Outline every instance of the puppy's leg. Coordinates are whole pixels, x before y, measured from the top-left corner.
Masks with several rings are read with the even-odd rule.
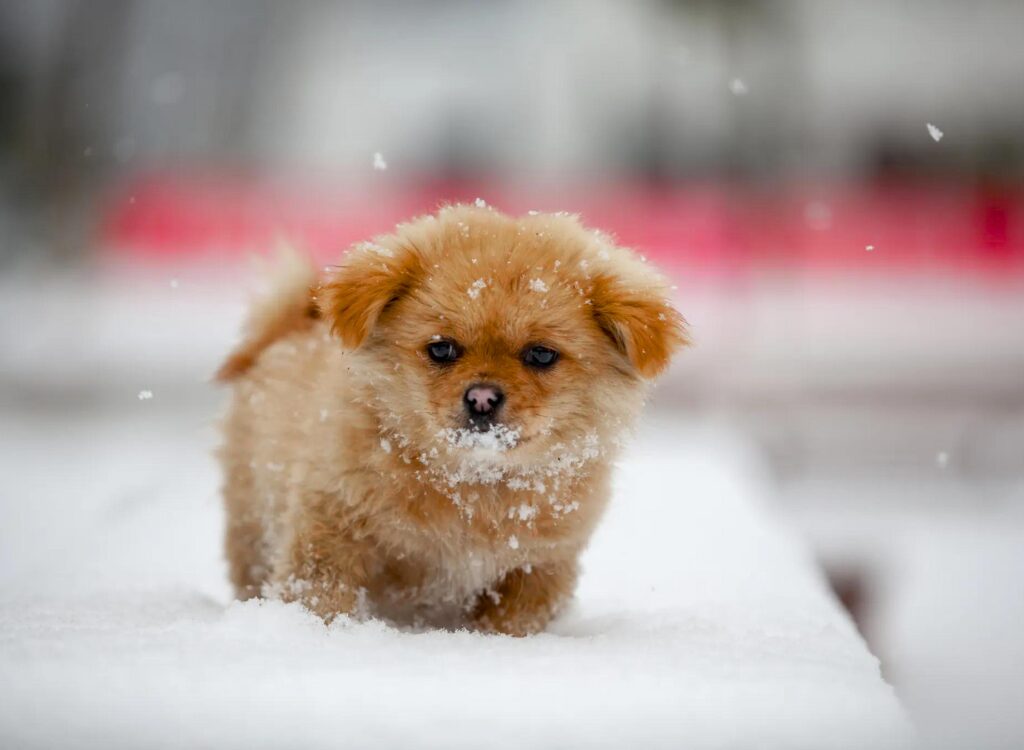
[[[245,600],[259,595],[261,588],[269,572],[266,557],[266,545],[262,520],[253,504],[253,488],[247,467],[228,470],[224,493],[226,516],[225,541],[225,554],[229,568],[229,576],[238,599]]]
[[[522,636],[542,631],[556,612],[570,597],[574,589],[577,576],[577,566],[574,560],[516,569],[507,573],[496,587],[480,595],[472,612],[472,619],[479,630]]]
[[[329,623],[338,615],[357,613],[368,581],[372,547],[347,528],[346,520],[338,517],[320,504],[305,505],[305,511],[285,552],[284,559],[275,567],[274,580],[282,598],[287,601],[298,601]]]

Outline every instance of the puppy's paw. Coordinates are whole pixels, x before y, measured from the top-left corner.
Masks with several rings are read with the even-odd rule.
[[[479,595],[472,610],[472,621],[478,629],[484,632],[500,633],[520,637],[543,631],[554,615],[571,595],[576,576],[575,560],[555,564],[526,566],[509,571],[496,587],[487,589]]]
[[[500,604],[495,605],[486,595],[473,611],[473,624],[476,630],[483,633],[509,635],[515,637],[523,637],[542,632],[550,621],[551,615],[549,611],[533,612],[513,608],[504,607]]]

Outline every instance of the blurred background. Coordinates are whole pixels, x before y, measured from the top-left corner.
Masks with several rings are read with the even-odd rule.
[[[224,396],[206,383],[236,331],[253,275],[249,260],[288,239],[329,263],[349,245],[447,201],[482,199],[504,211],[568,210],[634,247],[675,276],[679,306],[691,323],[697,346],[680,357],[651,404],[654,420],[731,430],[757,448],[767,467],[776,511],[802,532],[931,747],[1019,747],[1024,745],[1024,315],[1024,4],[1017,0],[638,0],[274,2],[267,0],[5,0],[0,6],[0,412],[11,445],[46,441],[71,420],[101,438],[110,429],[145,434],[171,417],[199,435]],[[24,493],[51,491],[56,480],[45,472],[19,485]],[[9,519],[26,497],[2,497]],[[116,456],[95,469],[117,471]]]

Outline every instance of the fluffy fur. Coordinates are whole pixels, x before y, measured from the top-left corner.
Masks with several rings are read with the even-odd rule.
[[[651,267],[568,215],[534,214],[513,218],[487,208],[455,206],[397,227],[394,233],[357,246],[324,274],[292,265],[275,293],[255,307],[241,342],[218,374],[234,386],[222,447],[230,575],[239,597],[274,595],[301,602],[328,621],[339,614],[371,614],[397,622],[477,629],[519,635],[540,631],[573,593],[580,554],[607,504],[612,459],[642,406],[647,382],[666,367],[673,352],[686,342],[682,318],[670,305],[666,280]],[[482,381],[497,383],[507,395],[497,424],[486,433],[469,429],[461,400],[469,384]],[[537,343],[555,349],[561,356],[550,370],[531,369],[522,362],[523,348]],[[427,346],[439,338],[457,342],[463,355],[453,363],[439,366],[427,356]]]

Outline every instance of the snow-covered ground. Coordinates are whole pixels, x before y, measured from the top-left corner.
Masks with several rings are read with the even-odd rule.
[[[208,410],[163,406],[156,391],[145,401],[126,389],[122,408],[71,412],[5,408],[0,443],[0,745],[7,747],[640,747],[880,747],[906,744],[913,734],[891,687],[799,543],[767,512],[757,458],[727,432],[664,421],[646,426],[618,475],[616,499],[585,560],[585,571],[574,606],[543,635],[521,640],[456,632],[401,632],[378,623],[340,622],[328,628],[296,605],[231,602],[220,552],[221,519]]]
[[[205,383],[235,332],[247,284],[227,274],[182,268],[137,276],[115,268],[89,279],[0,277],[0,746],[234,745],[329,744],[422,744],[626,744],[624,737],[668,745],[773,746],[875,745],[906,738],[903,716],[870,657],[826,592],[800,545],[772,520],[782,510],[833,571],[863,573],[868,586],[867,634],[928,748],[1019,748],[1024,732],[1017,699],[1024,684],[1024,523],[1021,508],[1019,385],[1021,304],[1012,297],[972,297],[951,308],[936,294],[908,295],[898,308],[852,296],[793,305],[786,290],[753,309],[724,295],[689,287],[680,292],[699,341],[660,388],[635,450],[622,468],[618,500],[590,552],[576,605],[547,635],[524,642],[462,634],[398,633],[370,624],[325,629],[294,607],[231,604],[221,559],[217,474],[209,455],[219,395]],[[822,400],[821,392],[855,393],[866,385],[896,387],[896,400]],[[929,345],[911,313],[941,332],[941,346]],[[768,474],[740,434],[758,441],[771,463]],[[731,429],[691,423],[699,413],[717,414]],[[908,402],[909,386],[945,397]]]
[[[1024,518],[1020,502],[1024,488],[1018,485],[1014,497],[1002,483],[992,482],[987,488],[971,482],[944,480],[883,480],[876,478],[848,481],[838,488],[834,481],[803,481],[783,490],[792,520],[806,533],[819,557],[835,573],[859,576],[863,587],[864,631],[884,665],[884,671],[920,730],[922,748],[1013,750],[1024,747],[1024,719],[1019,711],[1024,688]]]

